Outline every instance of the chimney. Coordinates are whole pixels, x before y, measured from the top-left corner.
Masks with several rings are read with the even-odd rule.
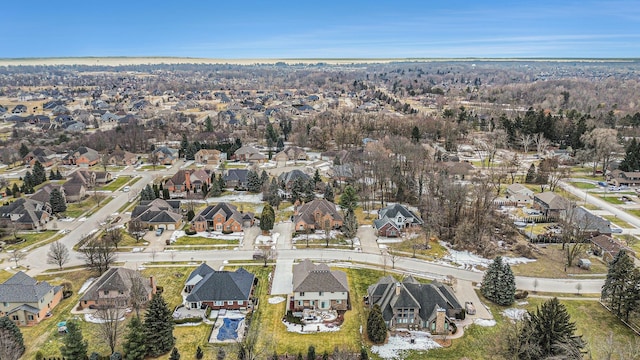
[[[401,285],[400,283],[396,283],[395,292],[396,296],[399,296],[401,291]]]
[[[150,281],[150,285],[152,294],[154,294],[156,293],[156,289],[155,278],[152,276],[150,276],[149,281]]]
[[[446,322],[446,310],[440,307],[437,307],[436,314],[436,319],[435,334],[445,334],[447,330],[446,330],[445,326]]]

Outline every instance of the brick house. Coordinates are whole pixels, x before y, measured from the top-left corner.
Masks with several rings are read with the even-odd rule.
[[[215,205],[209,205],[197,214],[192,221],[193,228],[198,232],[208,231],[229,232],[241,232],[244,227],[252,226],[254,222],[254,215],[249,212],[246,213],[238,211],[236,206],[231,204],[222,202]]]
[[[325,264],[313,264],[309,259],[305,259],[300,263],[293,266],[293,293],[289,296],[288,309],[298,316],[304,309],[345,311],[350,309],[349,298],[349,288],[346,273],[339,271],[332,270]]]
[[[251,309],[253,306],[253,297],[254,289],[257,284],[258,280],[255,275],[247,271],[243,268],[240,268],[235,271],[218,271],[214,270],[205,263],[203,263],[191,273],[187,279],[183,290],[184,304],[187,309],[202,309],[208,307],[214,310],[224,309],[231,310],[238,310]]]
[[[315,199],[310,202],[304,204],[296,209],[294,217],[294,228],[296,232],[308,231],[309,230],[319,230],[328,228],[333,229],[339,229],[343,224],[343,218],[338,212],[334,203],[332,203],[325,199]]]

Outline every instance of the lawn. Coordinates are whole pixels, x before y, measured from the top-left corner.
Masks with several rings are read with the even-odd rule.
[[[239,244],[239,240],[231,240],[211,238],[198,236],[185,236],[178,238],[174,245],[178,246],[191,245],[221,245],[236,246]]]
[[[31,245],[35,244],[48,239],[47,243],[52,242],[61,238],[65,235],[59,234],[58,231],[42,231],[44,232],[22,233],[18,233],[17,236],[26,240],[14,245],[7,245],[6,248],[8,250],[19,250]],[[9,239],[13,239],[13,235],[7,235],[3,240]]]
[[[434,239],[429,242],[430,249],[417,248],[415,251],[416,257],[419,258],[431,260],[435,260],[443,258],[448,253],[447,249]],[[425,235],[421,234],[416,238],[404,241],[400,243],[390,244],[387,245],[390,250],[404,253],[404,256],[413,256],[414,249],[414,245],[421,245],[425,244]]]
[[[626,212],[630,213],[630,214],[639,218],[640,218],[640,210],[626,210]]]
[[[115,191],[129,182],[132,178],[131,176],[120,176],[104,186],[101,187],[97,190],[106,191]]]
[[[615,195],[613,196],[601,195],[597,195],[598,197],[607,202],[612,204],[617,205],[625,204],[625,202]]]
[[[613,215],[606,215],[602,217],[608,220],[612,223],[622,228],[630,229],[634,228],[633,226],[626,222],[620,219]]]
[[[541,254],[535,254],[538,257],[537,261],[525,264],[512,265],[511,267],[515,275],[520,275],[534,277],[559,278],[566,278],[570,275],[583,275],[581,276],[593,275],[597,277],[602,277],[602,275],[607,273],[607,266],[598,258],[591,256],[587,257],[592,261],[591,270],[586,270],[578,268],[577,266],[567,267],[565,273],[565,267],[566,257],[561,244],[550,244],[545,247],[539,247]],[[579,258],[586,256],[586,253],[577,257],[574,261],[574,265]]]
[[[583,189],[593,189],[597,188],[597,186],[591,183],[579,182],[570,182],[571,185],[576,188]]]
[[[86,199],[79,202],[67,204],[67,209],[64,214],[68,217],[76,218],[82,215],[96,206],[98,203],[96,195],[92,195]],[[103,196],[100,200],[100,206],[103,206],[113,198],[111,196],[97,195],[98,196]]]

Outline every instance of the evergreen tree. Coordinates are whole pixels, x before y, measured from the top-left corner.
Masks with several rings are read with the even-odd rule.
[[[21,158],[24,158],[30,151],[28,147],[23,143],[21,143],[21,145],[19,149],[19,153]]]
[[[16,324],[6,316],[2,316],[0,319],[0,359],[15,360],[19,359],[25,351],[23,336],[20,330]]]
[[[360,358],[360,360],[368,360],[369,358],[368,352],[367,351],[365,347],[363,347],[365,346],[361,347]]]
[[[370,341],[371,341],[375,344],[380,344],[384,342],[386,338],[387,333],[387,329],[386,324],[382,315],[380,307],[376,303],[371,310],[367,319],[367,335]]]
[[[56,169],[56,180],[62,180],[63,178],[61,174],[59,169]]]
[[[87,351],[88,345],[87,341],[83,339],[83,336],[78,324],[73,321],[66,323],[67,329],[67,333],[62,339],[63,344],[60,349],[60,351],[63,357],[68,360],[84,360],[87,356]]]
[[[129,322],[125,336],[124,342],[122,345],[122,349],[127,360],[143,360],[147,353],[147,340],[145,337],[145,332],[139,317],[133,316]]]
[[[634,275],[634,266],[633,261],[626,251],[622,250],[616,256],[609,264],[608,271],[602,290],[601,296],[604,302],[608,304],[614,314],[620,317],[625,317],[625,310],[630,308],[629,304],[625,304],[625,293],[631,291],[635,291],[631,286],[635,285],[633,281]]]
[[[414,126],[412,130],[411,139],[412,139],[414,143],[419,143],[421,139],[421,134],[419,128],[416,126]]]
[[[334,193],[333,189],[330,184],[326,183],[328,184],[325,187],[324,194],[324,198],[329,201],[333,203],[335,201],[334,197]]]
[[[307,181],[304,187],[304,194],[302,195],[302,199],[305,203],[313,201],[315,198],[315,186],[312,178],[308,181]]]
[[[174,347],[171,352],[169,359],[170,360],[180,360],[180,354],[177,348],[175,347]]]
[[[347,210],[345,215],[343,224],[342,231],[346,238],[351,239],[355,237],[357,232],[358,224],[355,214],[353,210]]]
[[[265,170],[263,170],[260,176],[260,182],[261,186],[263,186],[268,183],[269,177],[269,176]]]
[[[250,170],[249,170],[247,174],[247,189],[249,192],[256,193],[260,192],[261,184],[259,176],[256,171]]]
[[[347,185],[344,190],[340,198],[340,204],[339,202],[340,207],[344,210],[354,210],[357,206],[357,202],[358,200],[355,189],[349,185]]]
[[[11,188],[8,185],[5,189],[6,196],[9,196],[13,195]]]
[[[153,189],[150,184],[147,184],[143,189],[140,194],[140,199],[144,201],[144,200],[151,201],[156,199],[155,193]]]
[[[319,171],[317,168],[314,173],[313,180],[312,178],[314,186],[321,182],[322,182],[321,175],[320,177]]]
[[[217,178],[213,177],[209,191],[209,195],[213,197],[217,197],[221,195],[222,193],[222,188],[220,187],[220,183]]]
[[[116,351],[109,356],[109,360],[123,360],[122,355],[121,353]]]
[[[584,344],[580,337],[575,336],[576,324],[572,322],[565,306],[559,302],[557,298],[552,298],[544,303],[523,320],[524,323],[518,335],[519,346],[520,350],[519,359],[537,359],[555,356],[562,355],[567,347],[559,345],[567,345],[576,349],[582,349]],[[565,359],[568,357],[560,357]]]
[[[204,354],[200,346],[197,346],[196,353],[196,355],[195,356],[197,360],[201,360],[204,356]]]
[[[12,188],[11,192],[14,198],[16,198],[20,197],[20,190],[17,184],[18,183],[14,183],[12,187]]]
[[[226,189],[226,182],[223,177],[222,174],[218,174],[217,179],[219,186],[222,192],[224,189]]]
[[[50,194],[50,201],[51,209],[54,214],[61,213],[65,212],[67,208],[65,200],[61,192],[57,189],[52,189],[51,193]]]
[[[32,174],[30,171],[27,171],[24,176],[23,179],[23,189],[27,189],[36,185]],[[22,190],[24,191],[22,192],[28,192],[26,191]]]
[[[293,183],[291,187],[291,200],[294,204],[297,201],[302,201],[304,196],[305,188],[305,184],[304,180],[300,177],[297,177],[293,182]]]
[[[516,289],[515,282],[515,278],[508,263],[502,261],[502,257],[498,256],[494,260],[489,266],[484,275],[481,290],[482,294],[488,299],[497,304],[505,306],[513,303]]]
[[[284,142],[283,138],[279,137],[277,141],[276,147],[278,152],[283,151],[284,149]]]
[[[56,175],[53,169],[51,169],[50,172],[49,176],[49,180],[56,180]]]
[[[162,198],[165,199],[169,199],[170,197],[169,190],[165,188],[164,190],[163,188],[162,194]]]
[[[273,207],[274,209],[278,208],[282,200],[279,194],[279,187],[276,179],[273,177],[269,185],[265,190],[263,194],[263,200]]]
[[[205,120],[205,131],[208,132],[213,132],[214,129],[213,128],[212,120],[209,115]]]
[[[314,360],[316,359],[316,355],[315,348],[313,345],[309,345],[307,355],[307,360]]]
[[[173,329],[174,325],[171,311],[167,305],[161,294],[155,294],[147,306],[143,328],[146,339],[147,349],[147,355],[153,357],[157,357],[168,352],[173,348],[175,341],[173,334]]]
[[[44,168],[40,162],[38,160],[34,163],[32,175],[33,176],[34,186],[46,182],[47,178],[46,177],[46,172]]]
[[[536,173],[536,168],[534,164],[532,163],[529,168],[526,175],[525,179],[525,183],[529,184],[533,184],[535,183],[537,178]]]
[[[272,230],[274,225],[275,219],[275,215],[273,207],[270,206],[272,205],[266,204],[263,209],[260,221],[260,229],[264,231],[268,231]]]
[[[628,145],[627,144],[625,156],[618,168],[623,171],[640,171],[640,145],[634,137]]]

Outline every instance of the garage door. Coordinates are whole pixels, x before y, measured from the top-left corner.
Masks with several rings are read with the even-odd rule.
[[[168,230],[175,230],[175,224],[168,224],[167,227]]]

